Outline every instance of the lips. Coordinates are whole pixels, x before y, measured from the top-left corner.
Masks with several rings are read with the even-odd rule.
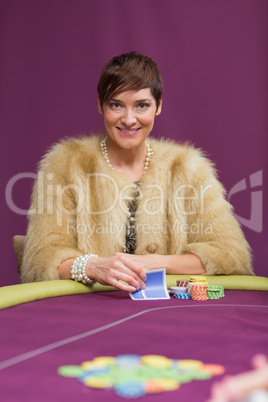
[[[133,135],[137,133],[140,129],[141,128],[127,129],[121,127],[117,127],[117,128],[122,134],[127,135]]]

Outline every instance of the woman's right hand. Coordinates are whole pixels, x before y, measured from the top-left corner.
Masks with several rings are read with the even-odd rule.
[[[86,275],[91,279],[95,280],[101,284],[113,286],[120,290],[123,290],[128,292],[132,292],[139,289],[145,289],[146,274],[144,268],[144,264],[140,261],[133,261],[127,254],[117,253],[114,256],[102,258],[103,257],[93,257],[88,260],[86,267]],[[74,261],[74,258],[70,258],[61,263],[58,269],[59,279],[71,279],[71,267]]]
[[[143,268],[143,264],[136,261],[135,262],[125,254],[121,253],[118,253],[113,256],[104,258],[100,257],[93,257],[87,262],[86,271],[87,276],[104,285],[109,285],[128,292],[132,292],[141,289],[145,289],[146,274]]]

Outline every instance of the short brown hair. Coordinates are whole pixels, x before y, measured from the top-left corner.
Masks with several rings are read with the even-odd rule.
[[[150,88],[152,94],[156,102],[157,110],[163,95],[163,87],[161,75],[154,60],[136,52],[130,52],[115,57],[108,62],[102,70],[99,82],[97,88],[101,107],[106,103],[117,93],[125,91],[134,91],[146,88]]]

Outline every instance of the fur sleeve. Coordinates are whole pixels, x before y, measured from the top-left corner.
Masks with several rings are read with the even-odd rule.
[[[183,248],[182,253],[185,254],[191,253],[196,255],[201,259],[207,275],[253,275],[251,260],[251,251],[239,224],[232,214],[232,208],[225,198],[225,190],[217,179],[212,163],[202,156],[195,156],[194,159],[188,169],[192,174],[188,181],[194,185],[195,193],[193,198],[193,189],[188,189],[188,196],[185,203],[186,208],[189,228],[187,244]]]
[[[31,204],[28,216],[28,227],[24,252],[21,270],[21,283],[29,282],[51,280],[59,279],[57,269],[61,262],[69,258],[75,258],[82,254],[76,247],[76,238],[69,224],[75,218],[76,200],[76,196],[74,189],[70,183],[70,177],[71,153],[65,145],[58,144],[47,154],[41,162],[39,171],[34,185]]]

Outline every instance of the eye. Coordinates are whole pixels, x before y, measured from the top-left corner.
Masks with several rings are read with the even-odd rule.
[[[114,110],[119,110],[121,108],[121,104],[117,102],[110,102],[109,105],[110,108]]]
[[[148,103],[142,103],[138,104],[138,109],[143,110],[144,110],[148,109],[151,105]]]

